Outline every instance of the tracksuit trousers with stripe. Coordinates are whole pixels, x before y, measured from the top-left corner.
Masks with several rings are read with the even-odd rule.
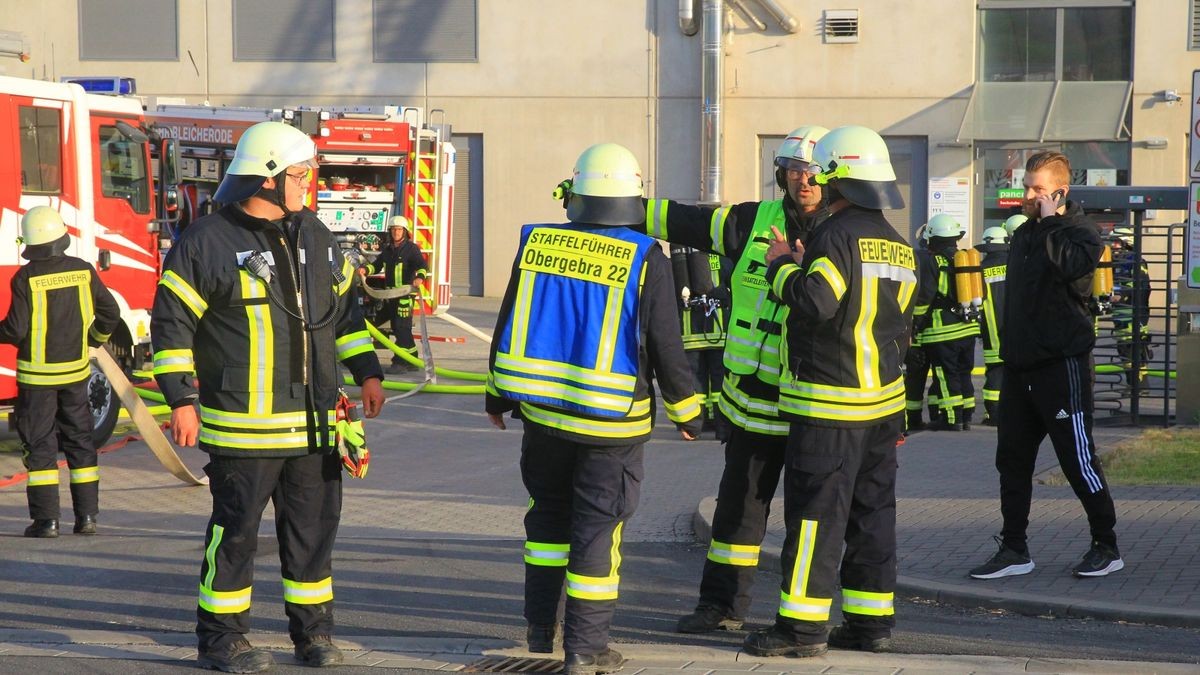
[[[92,438],[93,418],[88,399],[88,384],[87,380],[58,388],[18,387],[17,403],[14,412],[18,433],[25,447],[24,463],[29,475],[26,488],[30,517],[34,519],[60,519],[59,473],[57,458],[60,447],[66,458],[70,474],[70,488],[75,516],[97,515],[99,479],[96,449]]]
[[[825,644],[832,602],[840,581],[844,622],[857,634],[872,638],[889,636],[895,623],[893,602],[896,579],[896,443],[904,427],[899,416],[873,426],[857,428],[832,428],[793,422],[788,439],[784,472],[786,537],[781,552],[782,571],[781,600],[775,626],[790,631],[799,644]]]
[[[1116,548],[1114,504],[1097,455],[1092,436],[1093,414],[1093,361],[1090,353],[1057,361],[1030,370],[1017,370],[1007,365],[1001,386],[996,463],[1000,478],[1000,491],[1003,522],[1002,539],[1007,547],[1023,552],[1027,550],[1026,537],[1032,494],[1032,478],[1039,446],[1048,434],[1062,470],[1083,506],[1089,522],[1092,539]]]
[[[742,618],[747,617],[751,602],[751,591],[759,560],[761,543],[766,531],[770,504],[776,492],[783,466],[787,437],[751,432],[733,424],[731,437],[725,448],[725,464],[718,490],[717,501],[712,523],[711,541],[701,580],[699,605],[720,608],[727,616]]]
[[[338,455],[328,452],[288,458],[247,458],[212,455],[206,468],[214,508],[205,534],[197,628],[200,650],[215,650],[244,637],[249,631],[253,571],[260,522],[268,500],[273,503],[283,586],[284,603],[292,642],[302,646],[317,635],[331,635],[334,629],[331,557],[342,505],[342,468]]]
[[[617,603],[620,570],[622,529],[638,505],[643,474],[643,443],[623,446],[587,445],[539,433],[537,426],[526,421],[520,463],[522,478],[531,499],[524,521],[527,538],[525,549],[525,619],[531,624],[556,624],[561,599],[566,588],[563,646],[567,653],[598,654],[607,647],[611,622]]]

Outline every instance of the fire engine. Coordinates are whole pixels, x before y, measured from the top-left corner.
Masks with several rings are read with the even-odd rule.
[[[348,251],[356,251],[365,259],[373,259],[385,241],[387,225],[393,215],[406,215],[412,224],[411,236],[426,258],[429,271],[430,309],[435,313],[445,312],[450,302],[450,249],[456,153],[444,123],[432,124],[421,108],[397,106],[272,109],[221,107],[161,103],[147,108],[147,118],[163,135],[178,140],[180,151],[181,200],[191,218],[211,211],[214,207],[212,198],[244,130],[257,122],[272,120],[290,124],[311,135],[317,146],[319,167],[307,202]],[[442,111],[434,109],[430,116],[444,122]],[[187,215],[179,224],[186,228]]]
[[[16,242],[23,213],[34,206],[47,205],[61,212],[72,240],[67,253],[92,263],[120,306],[122,319],[108,347],[124,368],[140,367],[149,357],[149,315],[161,267],[157,232],[166,219],[167,200],[155,195],[156,184],[166,191],[173,161],[159,163],[162,174],[155,177],[149,146],[159,142],[161,156],[174,157],[173,144],[155,140],[146,127],[141,102],[133,95],[134,82],[121,78],[98,78],[81,83],[40,81],[0,76],[0,124],[10,131],[0,133],[0,316],[6,315],[11,301],[10,282],[22,262]],[[98,444],[107,441],[116,422],[119,404],[110,384],[95,366],[89,384]],[[0,345],[0,414],[7,413],[16,396],[16,351],[11,345]],[[88,91],[108,91],[112,96]]]

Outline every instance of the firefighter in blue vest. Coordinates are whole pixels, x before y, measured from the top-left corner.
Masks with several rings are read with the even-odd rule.
[[[557,615],[565,583],[564,672],[571,675],[613,672],[621,668],[622,655],[608,647],[609,628],[619,592],[622,528],[637,507],[643,473],[642,449],[652,430],[650,376],[657,377],[667,415],[688,441],[700,434],[701,408],[682,346],[669,262],[654,239],[630,229],[644,218],[642,173],[634,154],[618,144],[604,143],[585,149],[576,162],[565,225],[525,225],[499,314],[490,359],[485,408],[492,425],[505,429],[503,414],[515,410],[525,422],[520,467],[530,499],[525,518],[525,614],[530,652],[550,653],[557,635]]]
[[[830,130],[816,145],[813,158],[821,170],[812,179],[825,185],[830,215],[803,244],[776,230],[769,252],[767,278],[773,291],[788,307],[778,409],[791,423],[785,454],[785,539],[781,551],[781,599],[774,625],[748,635],[743,646],[752,656],[817,656],[830,646],[865,651],[886,651],[894,623],[894,591],[896,579],[896,446],[904,424],[905,396],[901,367],[908,345],[917,280],[914,251],[886,220],[882,210],[904,208],[885,141],[875,131],[857,125]],[[830,631],[827,626],[835,593],[840,587],[843,624]]]
[[[1009,246],[1007,229],[1001,225],[984,229],[982,242],[974,247],[982,254],[982,272],[985,291],[982,308],[982,326],[983,352],[985,368],[985,378],[983,388],[984,412],[983,425],[996,426],[1003,370],[1003,361],[1000,355],[1000,347],[1003,324],[1007,262]]]
[[[929,359],[933,372],[938,401],[938,415],[927,427],[932,430],[968,430],[974,406],[974,387],[970,377],[974,361],[975,339],[981,334],[977,318],[963,313],[956,294],[953,263],[958,241],[965,235],[965,229],[948,214],[937,214],[927,223],[928,248],[934,264],[921,266],[921,283],[915,313],[921,328],[918,338]]]
[[[781,337],[787,310],[770,291],[764,277],[767,267],[765,255],[772,238],[772,226],[786,232],[789,238],[804,241],[830,215],[822,204],[822,186],[811,185],[813,148],[828,129],[813,125],[792,130],[777,150],[774,161],[776,185],[785,192],[781,199],[710,208],[686,205],[668,200],[648,200],[646,207],[646,231],[653,236],[727,257],[734,262],[731,281],[732,298],[724,358],[726,373],[719,402],[720,412],[732,423],[731,435],[725,449],[725,465],[719,484],[711,538],[695,610],[679,619],[676,630],[685,634],[740,629],[751,602],[750,592],[757,568],[771,501],[775,495],[783,463],[789,424],[780,417],[778,408]]]
[[[18,397],[14,412],[18,434],[25,448],[24,463],[28,473],[26,492],[32,524],[23,532],[26,537],[49,538],[58,537],[60,516],[58,452],[60,448],[66,457],[70,474],[70,489],[75,517],[74,534],[94,535],[97,527],[99,478],[88,383],[91,374],[89,347],[104,344],[120,321],[120,308],[89,263],[65,253],[71,240],[61,215],[49,206],[37,206],[28,210],[21,220],[22,257],[29,261],[11,279],[11,302],[7,316],[0,323],[0,343],[16,345]]]
[[[274,504],[284,605],[296,660],[310,667],[339,665],[344,657],[334,642],[332,553],[342,505],[342,462],[337,450],[342,432],[339,362],[347,367],[361,390],[364,416],[376,417],[382,405],[382,372],[352,286],[353,269],[327,227],[302,203],[316,166],[316,146],[309,136],[296,128],[279,122],[261,122],[245,130],[214,198],[224,207],[192,223],[166,258],[151,317],[155,377],[170,407],[173,439],[182,446],[198,445],[207,453],[212,509],[205,533],[197,612],[198,663],[201,667],[243,674],[271,668],[271,654],[248,643],[253,573],[260,521],[268,500]]]
[[[729,287],[733,263],[717,255],[682,246],[671,246],[672,268],[676,292],[679,302],[683,344],[695,381],[695,388],[704,405],[704,431],[714,431],[718,441],[727,442],[731,432],[729,423],[719,411],[718,403],[725,372],[723,357],[731,296]]]

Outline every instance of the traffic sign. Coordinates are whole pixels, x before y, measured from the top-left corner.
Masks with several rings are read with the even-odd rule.
[[[1191,96],[1193,101],[1189,142],[1189,160],[1190,177],[1192,181],[1200,180],[1200,70],[1194,70]]]

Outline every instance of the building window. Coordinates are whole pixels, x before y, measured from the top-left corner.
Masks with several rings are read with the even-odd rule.
[[[1000,2],[980,3],[980,82],[1084,81],[1129,81],[1132,73],[1132,8],[1126,3],[1106,3],[1113,6],[1089,7],[1003,9]]]
[[[233,0],[233,60],[238,61],[283,61],[294,62],[335,60],[335,13],[333,0],[273,0],[266,2],[259,0]]]
[[[178,61],[178,8],[176,0],[78,0],[79,34],[79,60],[153,61],[157,60]]]
[[[375,62],[472,62],[477,60],[477,0],[373,0],[373,54]]]
[[[60,110],[19,105],[18,116],[20,137],[21,189],[22,194],[60,194],[62,189],[61,172],[61,151],[62,143]]]

